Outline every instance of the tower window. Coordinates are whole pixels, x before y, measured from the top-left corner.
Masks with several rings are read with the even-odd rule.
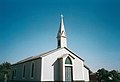
[[[62,45],[61,44],[59,39],[58,42],[58,46]]]
[[[67,57],[65,61],[65,64],[72,64],[72,62],[70,58],[71,57]]]

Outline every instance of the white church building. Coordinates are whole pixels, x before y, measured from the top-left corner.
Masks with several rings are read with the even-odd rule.
[[[11,81],[14,82],[15,80],[15,82],[19,81],[24,82],[28,81],[27,82],[31,81],[35,82],[48,81],[58,81],[75,82],[89,82],[89,73],[90,69],[84,64],[84,60],[81,58],[76,54],[69,49],[67,47],[67,41],[65,29],[64,26],[63,17],[61,14],[60,21],[60,27],[57,36],[57,48],[53,50],[47,52],[39,55],[30,57],[20,61],[12,65],[11,70]]]

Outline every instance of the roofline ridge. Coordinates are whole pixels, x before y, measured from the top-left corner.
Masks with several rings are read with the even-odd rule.
[[[85,61],[85,60],[77,55],[75,54],[77,53],[75,53],[68,48],[67,47],[63,47],[66,49],[76,56],[77,57],[83,61]]]
[[[44,57],[44,55],[47,56],[49,54],[57,50],[59,50],[62,49],[63,47],[62,48],[56,48],[56,49],[47,52],[42,54],[40,56]],[[46,55],[45,54],[46,54]],[[43,55],[43,56],[42,55]]]
[[[62,49],[62,48],[58,48],[49,51],[35,56],[31,56],[19,61],[15,63],[13,65],[15,64],[19,64],[19,63],[27,62],[28,61],[33,59],[36,59],[36,58],[42,57],[42,56],[44,57],[43,55],[45,55],[45,56],[53,52],[54,51],[58,50],[58,49]],[[45,55],[45,54],[47,54]]]

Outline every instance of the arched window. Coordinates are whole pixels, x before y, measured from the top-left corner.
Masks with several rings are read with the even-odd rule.
[[[73,67],[71,58],[68,56],[65,61],[65,82],[73,82]]]
[[[65,64],[72,64],[72,62],[70,58],[71,57],[67,57],[65,61]]]

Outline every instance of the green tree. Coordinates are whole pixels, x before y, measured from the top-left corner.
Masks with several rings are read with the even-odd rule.
[[[10,74],[11,64],[7,62],[3,62],[5,63],[0,64],[0,81],[4,81],[5,77],[6,74],[6,78],[9,79],[10,78]]]
[[[118,71],[114,70],[110,71],[109,73],[112,78],[113,82],[120,82],[120,75]]]
[[[109,78],[108,79],[109,72],[103,68],[101,70],[100,68],[97,72],[98,82],[108,82]]]
[[[115,70],[109,71],[103,68],[101,70],[100,68],[97,72],[97,76],[98,82],[120,82],[120,73],[119,72]]]

